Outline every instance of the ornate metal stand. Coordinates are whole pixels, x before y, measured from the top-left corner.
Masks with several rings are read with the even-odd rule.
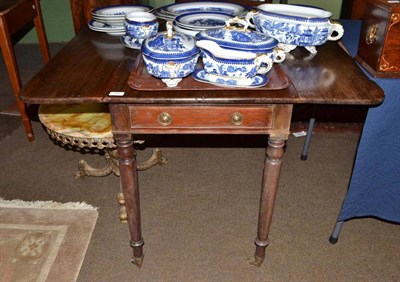
[[[95,168],[91,166],[84,160],[80,160],[78,164],[78,170],[75,174],[75,179],[84,179],[88,176],[102,177],[113,173],[117,176],[119,176],[119,164],[118,166],[119,159],[117,150],[117,146],[112,138],[84,138],[68,136],[54,131],[46,127],[46,130],[52,139],[67,145],[76,146],[82,149],[94,149],[105,150],[105,157],[107,164],[101,168]],[[163,158],[161,149],[155,148],[150,158],[138,165],[137,170],[140,171],[146,170],[156,165],[163,165],[167,164],[167,159]],[[127,222],[127,214],[125,206],[125,201],[123,193],[119,191],[118,196],[118,202],[120,206],[119,218],[121,222]],[[137,140],[133,143],[139,144],[143,144],[144,140]]]

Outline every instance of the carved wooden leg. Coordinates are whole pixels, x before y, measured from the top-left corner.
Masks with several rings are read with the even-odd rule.
[[[136,153],[132,143],[134,143],[131,135],[113,135],[116,141],[118,146],[119,162],[120,178],[125,201],[125,205],[127,212],[127,217],[131,238],[130,245],[133,249],[133,254],[132,263],[141,268],[143,261],[143,246],[144,242],[141,233],[140,203],[137,173],[137,168]]]
[[[160,165],[162,166],[167,164],[168,160],[162,156],[162,152],[160,148],[155,148],[150,158],[147,160],[141,163],[137,164],[137,171],[141,171],[149,169],[156,165]],[[127,221],[127,217],[125,205],[125,201],[124,196],[122,192],[121,192],[119,193],[118,194],[118,202],[120,206],[119,218],[121,223],[126,223]],[[116,171],[115,171],[113,172],[117,175],[119,175],[119,170],[117,174]]]
[[[258,227],[257,236],[255,240],[256,248],[254,256],[248,260],[249,264],[259,267],[262,263],[265,256],[265,250],[269,243],[268,238],[277,191],[278,186],[285,143],[285,138],[280,136],[273,137],[269,136],[268,146],[266,152],[266,157],[264,166],[262,187],[260,201]]]

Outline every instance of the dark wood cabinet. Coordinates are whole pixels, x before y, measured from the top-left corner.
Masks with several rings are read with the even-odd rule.
[[[341,14],[340,18],[345,19],[362,19],[364,15],[364,12],[366,0],[343,0],[342,3]]]
[[[364,17],[359,46],[356,59],[366,70],[376,77],[400,77],[400,3],[389,3],[385,0],[368,0],[366,3]]]

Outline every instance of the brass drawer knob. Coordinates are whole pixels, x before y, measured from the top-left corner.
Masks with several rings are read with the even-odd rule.
[[[158,117],[158,121],[161,125],[166,126],[171,124],[172,123],[172,119],[171,115],[165,112],[161,113]]]
[[[241,113],[237,112],[236,112],[232,114],[231,119],[231,123],[234,125],[238,126],[242,124],[243,122],[243,117]]]

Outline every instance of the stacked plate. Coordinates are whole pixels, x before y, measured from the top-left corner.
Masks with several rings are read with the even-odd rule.
[[[88,24],[90,29],[95,31],[104,32],[116,36],[121,36],[125,34],[124,22],[125,14],[132,12],[147,12],[153,9],[151,6],[143,5],[113,5],[95,9],[91,12],[92,18]]]
[[[204,12],[198,12],[183,14],[176,17],[174,21],[173,26],[175,31],[195,36],[199,32],[209,29],[218,28],[224,28],[226,21],[234,17],[232,14],[221,13],[217,12]]]
[[[250,8],[250,7],[238,4],[225,2],[205,1],[198,2],[180,3],[168,5],[158,8],[155,12],[155,14],[158,18],[166,20],[174,20],[177,16],[189,13],[202,12],[214,12],[221,13],[230,14],[234,16],[244,16]]]

